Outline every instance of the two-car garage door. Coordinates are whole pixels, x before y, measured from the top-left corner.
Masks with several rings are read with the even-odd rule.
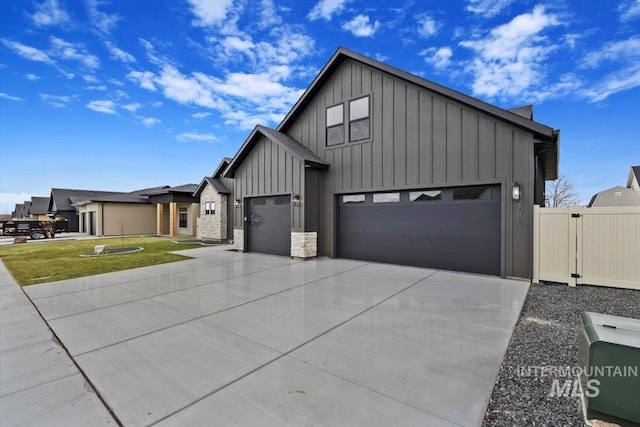
[[[338,218],[337,253],[338,257],[389,263],[496,275],[500,275],[500,243],[501,229],[500,186],[476,186],[449,189],[338,195]]]

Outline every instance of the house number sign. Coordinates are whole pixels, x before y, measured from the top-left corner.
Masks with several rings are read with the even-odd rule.
[[[524,222],[524,212],[523,201],[522,199],[518,201],[518,202],[516,210],[516,222],[519,227],[522,227]]]

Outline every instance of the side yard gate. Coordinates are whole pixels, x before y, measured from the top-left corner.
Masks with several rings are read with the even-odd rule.
[[[533,282],[538,283],[542,280],[564,283],[574,286],[578,284],[598,285],[634,289],[640,289],[640,207],[608,208],[542,208],[534,206],[534,263]]]

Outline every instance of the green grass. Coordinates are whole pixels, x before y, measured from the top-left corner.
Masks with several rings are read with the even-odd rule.
[[[197,244],[177,244],[173,242],[174,238],[134,237],[127,237],[123,239],[119,238],[57,241],[0,246],[0,258],[17,282],[22,286],[87,276],[153,265],[168,263],[188,259],[187,257],[167,252],[203,247]],[[82,254],[93,253],[94,246],[100,244],[104,244],[115,248],[124,246],[128,247],[139,246],[145,249],[138,252],[95,257],[81,257]]]

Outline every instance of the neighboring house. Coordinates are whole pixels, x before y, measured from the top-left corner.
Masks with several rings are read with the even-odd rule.
[[[228,158],[224,158],[214,173],[209,177],[205,177],[194,192],[193,195],[199,197],[200,209],[200,214],[197,220],[197,230],[196,235],[198,239],[207,240],[228,240],[233,229],[233,203],[228,200],[233,188],[233,179],[222,177],[222,173],[228,166],[232,159]]]
[[[53,213],[68,220],[69,222],[69,232],[76,232],[80,231],[79,224],[79,218],[78,211],[73,204],[96,197],[118,194],[114,192],[73,189],[66,189],[52,188],[49,200],[48,212]]]
[[[31,209],[31,201],[24,201],[23,206],[21,217],[26,220],[30,220],[34,218],[32,218]]]
[[[633,189],[634,190],[640,192],[640,166],[631,166],[627,182],[627,188]]]
[[[18,220],[19,219],[23,219],[22,214],[23,216],[24,205],[22,204],[16,204],[15,207],[14,211],[12,213],[12,219]]]
[[[30,214],[30,218],[34,220],[43,221],[50,221],[51,219],[48,215],[49,197],[35,197],[35,196],[31,198]]]
[[[620,186],[618,186],[596,193],[591,199],[587,207],[622,207],[631,206],[635,207],[640,206],[640,191]]]
[[[234,179],[234,241],[240,250],[300,257],[327,256],[527,278],[532,278],[533,240],[533,205],[544,200],[544,181],[558,178],[558,131],[532,120],[529,106],[510,112],[340,47],[276,129],[258,126],[252,131],[223,174]]]
[[[156,233],[159,235],[188,235],[195,236],[197,219],[200,210],[199,203],[199,198],[192,195],[199,185],[196,184],[186,184],[181,186],[171,187],[166,187],[155,191],[147,192],[141,195],[149,197],[149,202],[156,205]]]
[[[195,224],[199,206],[196,198],[191,195],[196,187],[195,183],[176,187],[163,186],[133,191],[128,193],[120,192],[114,192],[107,194],[88,195],[84,199],[76,201],[73,205],[78,211],[79,217],[79,231],[98,236],[144,234],[195,235]]]
[[[140,195],[141,191],[156,191],[164,186],[135,192],[127,193],[118,192],[107,195],[101,195],[89,197],[74,204],[79,214],[79,231],[90,235],[107,236],[111,235],[154,234],[156,230],[156,207],[150,203],[148,197]]]

